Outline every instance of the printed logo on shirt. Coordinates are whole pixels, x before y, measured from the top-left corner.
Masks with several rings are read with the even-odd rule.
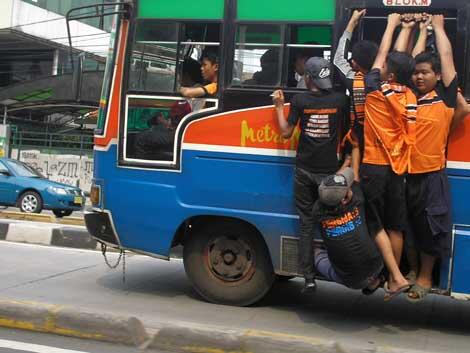
[[[329,115],[310,115],[309,119],[306,125],[304,130],[307,136],[314,138],[329,138],[330,136]]]
[[[326,220],[321,222],[323,230],[325,231],[327,237],[338,237],[353,231],[362,224],[359,210],[356,206],[356,208],[349,212],[348,212],[337,218],[331,219]]]

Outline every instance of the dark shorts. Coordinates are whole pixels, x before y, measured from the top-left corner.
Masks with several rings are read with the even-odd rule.
[[[374,237],[383,229],[388,230],[402,231],[406,229],[407,218],[404,176],[400,176],[394,173],[389,166],[384,166],[363,164],[360,171],[361,181],[361,186],[366,199],[366,217],[370,234]]]
[[[448,180],[445,170],[422,174],[408,175],[406,179],[406,194],[409,222],[414,238],[415,245],[418,250],[432,256],[441,257],[449,256],[451,248],[452,224],[450,192]]]

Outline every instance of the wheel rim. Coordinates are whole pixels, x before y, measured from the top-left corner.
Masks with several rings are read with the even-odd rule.
[[[33,212],[37,209],[38,205],[38,199],[33,195],[25,195],[27,196],[23,197],[21,206],[22,206],[23,211],[32,213]]]
[[[238,238],[231,238],[223,236],[224,237],[218,237],[209,242],[205,252],[206,256],[205,256],[208,268],[213,275],[227,284],[238,284],[242,281],[246,281],[250,279],[254,272],[255,268],[255,263],[254,252],[249,244]]]

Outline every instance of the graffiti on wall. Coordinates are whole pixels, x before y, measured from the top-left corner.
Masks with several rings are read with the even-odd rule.
[[[54,181],[74,186],[79,186],[82,190],[86,191],[90,190],[93,174],[93,159],[87,156],[83,156],[59,154],[52,154],[42,153],[38,150],[23,150],[19,152],[18,159],[26,163],[37,170],[47,178]]]

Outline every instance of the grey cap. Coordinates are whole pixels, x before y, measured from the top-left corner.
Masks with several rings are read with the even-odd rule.
[[[318,189],[320,202],[328,206],[335,206],[339,204],[346,196],[350,188],[354,181],[354,171],[350,168],[346,168],[339,173],[332,175],[328,176],[323,179]]]
[[[321,89],[330,89],[333,87],[331,79],[332,71],[330,62],[323,58],[319,57],[311,57],[306,61],[305,66],[305,74],[310,76],[313,80],[314,84]]]

